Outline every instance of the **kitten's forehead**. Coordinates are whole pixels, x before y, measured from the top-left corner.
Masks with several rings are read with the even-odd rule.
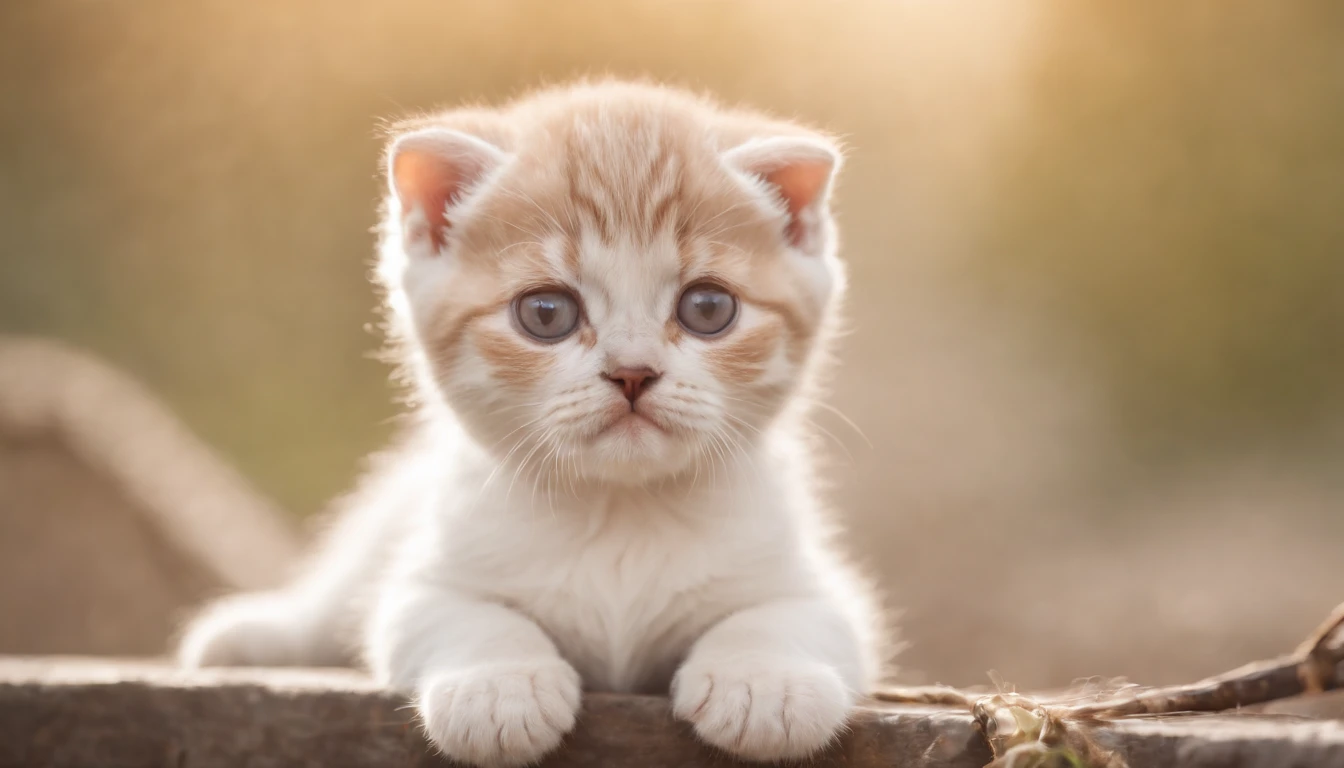
[[[662,286],[684,280],[705,258],[705,252],[769,253],[778,249],[778,224],[747,187],[724,166],[703,133],[644,114],[617,126],[629,130],[615,130],[610,116],[598,127],[575,121],[541,139],[522,144],[512,164],[484,194],[474,218],[461,233],[468,255],[502,262],[505,271],[522,280],[548,279],[577,284],[632,301],[651,301]]]
[[[721,149],[702,117],[678,104],[664,104],[635,99],[628,101],[600,100],[567,104],[521,125],[512,148],[514,158],[501,183],[545,208],[553,224],[564,226],[570,235],[592,234],[611,246],[627,240],[645,244],[660,238],[669,227],[683,237],[698,224],[713,224],[712,218],[726,208],[745,208],[752,194],[722,161]]]
[[[615,239],[608,239],[591,230],[585,230],[580,236],[578,247],[577,285],[583,290],[590,317],[596,322],[608,320],[632,322],[642,319],[655,320],[663,314],[670,295],[675,293],[685,271],[685,257],[673,232],[666,229],[638,237],[618,234]]]

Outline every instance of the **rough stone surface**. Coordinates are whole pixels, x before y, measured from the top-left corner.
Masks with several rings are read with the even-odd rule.
[[[242,766],[447,766],[424,741],[403,699],[380,691],[358,673],[335,670],[220,670],[185,672],[157,663],[47,657],[0,659],[0,766],[75,766],[203,768]],[[1276,768],[1344,766],[1344,723],[1280,715],[1182,716],[1121,722],[1100,730],[1099,741],[1122,754],[1133,768],[1193,767]],[[578,727],[561,750],[544,763],[547,768],[632,765],[659,768],[732,765],[735,761],[696,742],[688,728],[670,717],[665,698],[590,693]],[[819,766],[913,766],[945,768],[981,768],[991,758],[967,714],[921,707],[872,704],[860,707],[844,740],[809,764]]]

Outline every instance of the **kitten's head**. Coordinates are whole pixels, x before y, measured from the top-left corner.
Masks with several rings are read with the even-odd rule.
[[[759,439],[807,381],[843,280],[827,200],[840,155],[829,139],[795,126],[739,111],[726,111],[677,90],[604,83],[547,91],[497,110],[460,110],[398,125],[387,155],[389,187],[380,270],[394,322],[422,388],[448,405],[480,445],[506,460],[593,479],[638,483],[727,463]]]

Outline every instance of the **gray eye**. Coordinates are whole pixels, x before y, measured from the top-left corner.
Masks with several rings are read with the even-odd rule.
[[[677,306],[677,318],[682,327],[695,334],[702,336],[714,336],[723,332],[732,324],[737,314],[737,299],[721,287],[708,284],[702,284],[688,288],[682,295]]]
[[[530,336],[537,340],[547,342],[559,341],[573,332],[577,327],[579,320],[579,309],[577,300],[569,293],[557,290],[544,290],[521,296],[515,303],[515,317],[520,328]]]

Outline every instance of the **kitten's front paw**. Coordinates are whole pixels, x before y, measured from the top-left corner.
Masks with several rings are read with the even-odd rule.
[[[677,672],[672,689],[673,712],[677,717],[691,723],[702,739],[748,760],[768,761],[806,757],[826,747],[842,729],[853,701],[841,677],[834,669],[821,663],[786,657],[761,655],[716,658],[700,660],[693,657]]]
[[[450,758],[483,766],[514,766],[535,762],[559,745],[564,735],[573,728],[581,697],[580,677],[566,661],[556,658],[484,665],[433,676],[422,689],[419,706],[425,729],[431,741]]]

